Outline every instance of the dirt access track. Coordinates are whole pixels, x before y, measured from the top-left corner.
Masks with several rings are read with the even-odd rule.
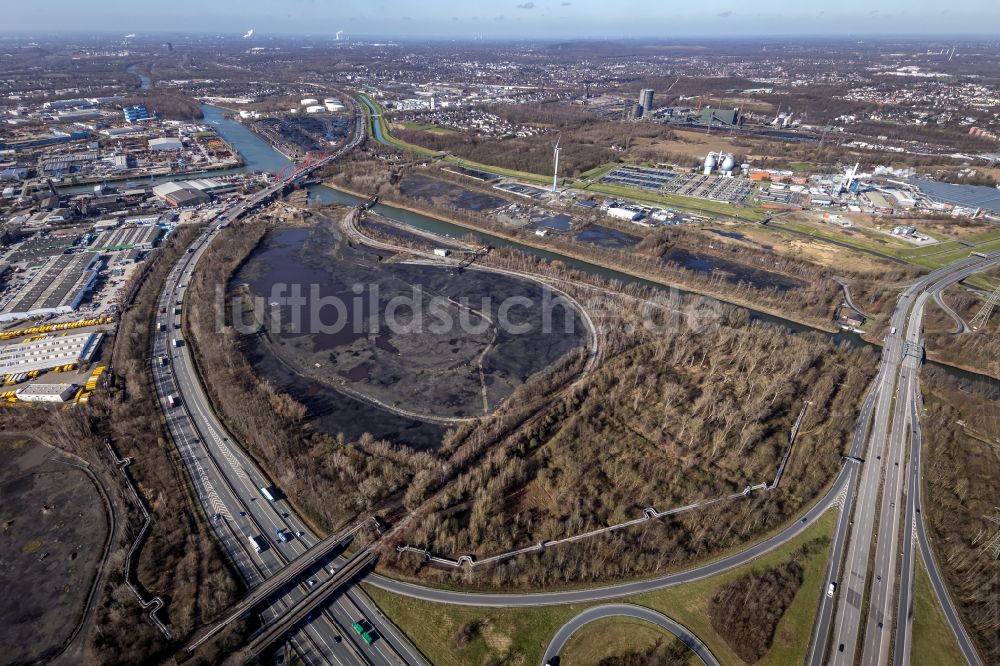
[[[5,664],[23,664],[44,662],[56,655],[73,635],[84,611],[98,566],[103,557],[109,529],[109,520],[99,491],[86,473],[57,451],[31,438],[0,434],[0,523],[3,531],[0,540],[0,614],[0,649]]]

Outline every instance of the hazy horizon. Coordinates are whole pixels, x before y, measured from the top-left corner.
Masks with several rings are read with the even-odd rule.
[[[43,4],[18,3],[5,9],[4,34],[88,33],[107,34],[121,33],[150,34],[175,33],[239,35],[253,28],[255,38],[300,36],[325,37],[342,30],[349,39],[548,39],[675,39],[753,37],[835,37],[872,36],[899,37],[992,37],[982,26],[1000,24],[1000,4],[989,0],[958,0],[946,6],[921,0],[886,0],[874,8],[870,2],[845,0],[835,5],[804,7],[777,0],[760,0],[752,5],[726,1],[696,7],[641,0],[619,0],[612,6],[602,0],[469,2],[454,0],[420,4],[399,0],[328,2],[322,0],[246,1],[234,6],[225,1],[210,5],[192,0],[177,0],[168,4],[139,4],[117,0],[52,0]]]

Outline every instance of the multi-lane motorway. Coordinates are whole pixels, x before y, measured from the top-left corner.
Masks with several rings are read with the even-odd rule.
[[[216,417],[195,370],[191,351],[184,341],[181,322],[185,293],[193,270],[211,242],[231,232],[228,225],[277,195],[287,184],[282,181],[230,207],[193,244],[170,273],[159,298],[156,324],[161,330],[154,333],[151,367],[156,390],[166,418],[168,430],[192,481],[193,488],[209,520],[209,525],[251,589],[306,552],[318,540],[285,500],[267,501],[259,489],[271,486],[265,474],[239,446]],[[308,664],[424,664],[424,660],[359,590],[347,589],[308,617],[289,635],[289,642]],[[308,594],[310,588],[332,577],[330,562],[313,565],[308,578],[258,608],[264,624],[278,617],[289,607]],[[295,176],[301,178],[356,147],[364,137],[363,121],[359,113],[354,136],[349,144]],[[375,641],[369,646],[350,627],[358,619],[374,629]],[[285,536],[285,542],[276,537],[279,531]]]
[[[850,665],[859,660],[865,665],[886,664],[893,646],[897,663],[909,654],[914,556],[911,549],[915,523],[922,526],[917,499],[919,488],[919,371],[923,354],[921,335],[923,309],[927,299],[946,286],[1000,262],[1000,254],[987,257],[973,256],[923,277],[903,292],[890,319],[890,332],[885,341],[879,371],[857,423],[851,457],[861,474],[852,473],[845,506],[838,523],[829,570],[829,582],[834,586],[822,600],[808,663],[820,664],[828,653],[827,663]],[[952,628],[971,664],[979,661],[956,614],[950,616]],[[930,560],[926,565],[937,590],[945,590],[935,564]],[[832,639],[828,640],[831,616],[835,616]],[[892,629],[897,618],[902,620],[895,633]],[[942,600],[946,608],[951,604],[945,593]],[[842,544],[847,546],[841,563]],[[900,541],[904,552],[900,558]]]

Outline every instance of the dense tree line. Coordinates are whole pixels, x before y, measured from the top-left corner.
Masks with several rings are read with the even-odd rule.
[[[202,118],[200,103],[195,99],[182,94],[154,90],[144,91],[131,96],[122,102],[123,106],[145,104],[150,113],[166,119],[191,121]]]
[[[729,646],[745,663],[754,664],[770,651],[774,640],[778,625],[794,599],[803,581],[804,567],[802,560],[814,552],[825,549],[829,539],[824,537],[806,544],[798,550],[790,560],[765,570],[754,570],[721,587],[711,600],[708,611],[712,625]]]
[[[1000,663],[1000,621],[996,601],[1000,596],[1000,566],[1000,513],[996,506],[1000,488],[1000,386],[996,381],[959,379],[940,368],[930,365],[923,370],[923,386],[926,415],[923,420],[925,458],[922,463],[926,495],[922,504],[939,565],[943,571],[950,591],[985,663]]]

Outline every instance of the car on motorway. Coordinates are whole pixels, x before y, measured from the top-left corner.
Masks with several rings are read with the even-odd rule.
[[[275,532],[278,539],[281,543],[286,543],[288,539],[284,533],[281,528],[275,528]]]
[[[828,587],[827,592],[827,596],[829,597],[833,597],[835,592],[836,587],[836,583],[835,582],[831,582]]]

